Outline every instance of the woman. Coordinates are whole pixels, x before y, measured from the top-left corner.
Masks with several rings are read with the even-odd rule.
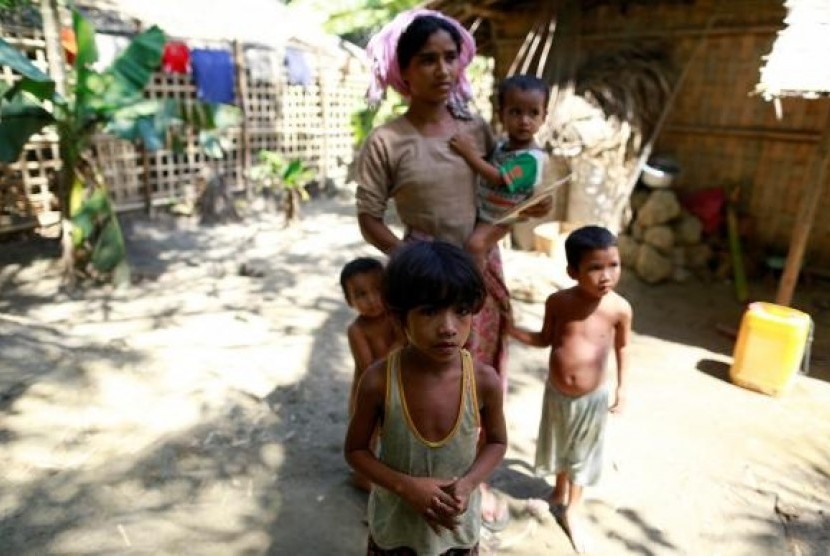
[[[462,247],[476,226],[476,175],[463,159],[450,148],[449,139],[458,132],[473,137],[483,157],[495,143],[489,127],[481,118],[469,115],[463,105],[471,98],[471,89],[464,72],[476,52],[473,37],[456,21],[431,10],[410,10],[399,15],[370,41],[367,51],[373,60],[373,81],[368,94],[370,102],[378,102],[389,85],[409,102],[405,114],[375,129],[366,140],[357,163],[357,213],[362,236],[387,255],[406,239],[440,239]],[[487,300],[473,322],[473,330],[467,345],[475,358],[494,367],[500,376],[504,393],[507,385],[506,325],[510,314],[509,295],[504,283],[499,250],[495,248],[489,253],[484,274],[488,292]],[[383,220],[389,199],[394,199],[398,214],[406,229],[404,238],[397,237]],[[497,521],[506,508],[494,509],[492,497],[485,496],[483,514],[485,521]],[[540,216],[551,207],[537,205],[529,215]]]

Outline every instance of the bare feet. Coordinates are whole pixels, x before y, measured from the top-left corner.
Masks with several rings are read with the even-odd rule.
[[[541,523],[551,509],[551,507],[546,500],[535,498],[530,498],[525,503],[525,512],[533,517]]]

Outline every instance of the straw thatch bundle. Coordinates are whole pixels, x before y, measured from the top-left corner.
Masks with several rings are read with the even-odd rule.
[[[761,79],[755,90],[769,100],[776,97],[789,96],[799,96],[807,98],[830,95],[830,64],[826,63],[825,58],[830,47],[830,4],[825,0],[788,0],[784,3],[788,13],[785,19],[786,27],[779,32],[771,53],[765,57],[765,64],[761,71]]]
[[[617,50],[600,52],[587,58],[577,72],[574,94],[562,100],[553,111],[549,142],[555,153],[568,158],[574,177],[568,202],[568,220],[578,223],[600,223],[614,230],[620,229],[621,216],[633,186],[632,175],[645,142],[651,134],[670,95],[674,72],[666,50],[659,45],[628,45]]]

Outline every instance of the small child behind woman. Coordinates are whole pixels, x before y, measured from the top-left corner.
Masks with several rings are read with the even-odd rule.
[[[358,313],[347,329],[349,345],[354,361],[354,371],[349,398],[349,415],[353,415],[355,397],[360,379],[370,364],[385,357],[395,347],[403,344],[403,338],[398,327],[384,306],[381,296],[381,284],[383,269],[381,262],[376,259],[368,257],[361,257],[348,262],[341,271],[340,282],[346,302]],[[356,473],[352,478],[355,485],[364,490],[369,490],[370,484],[368,480]]]

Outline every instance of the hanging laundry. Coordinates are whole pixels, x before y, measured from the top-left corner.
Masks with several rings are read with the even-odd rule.
[[[235,67],[230,52],[222,50],[194,49],[190,54],[193,75],[197,90],[197,98],[205,102],[222,103],[233,103],[235,96]]]
[[[245,49],[244,54],[246,66],[252,82],[269,83],[273,83],[277,74],[275,70],[273,60],[274,58],[272,50],[252,47]]]
[[[75,34],[72,28],[63,27],[60,32],[60,43],[63,49],[66,62],[70,65],[74,63],[77,53],[77,43]]]
[[[184,74],[189,72],[190,56],[189,48],[183,42],[177,41],[170,41],[165,44],[164,50],[162,56],[162,70],[166,73],[175,73]]]
[[[287,77],[289,85],[300,85],[307,87],[313,83],[313,78],[312,71],[309,65],[306,57],[306,53],[302,50],[287,46],[285,56],[285,65],[287,69]]]

